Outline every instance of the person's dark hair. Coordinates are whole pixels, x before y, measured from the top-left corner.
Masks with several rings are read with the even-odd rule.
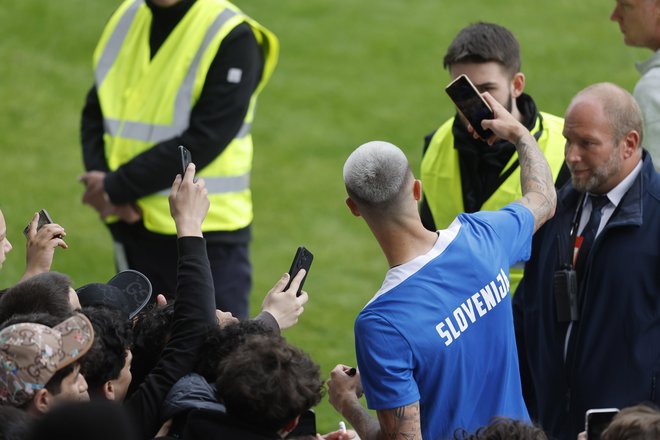
[[[44,388],[48,390],[50,394],[56,395],[61,392],[61,384],[64,378],[73,372],[78,363],[76,362],[65,367],[57,371],[56,372],[45,385]]]
[[[35,323],[47,326],[52,328],[65,320],[54,316],[47,313],[28,313],[26,314],[17,314],[12,316],[8,319],[0,323],[0,330],[15,324],[24,323]]]
[[[199,355],[195,365],[195,372],[203,376],[208,383],[214,383],[217,379],[219,363],[244,342],[247,337],[258,334],[274,334],[273,330],[267,327],[259,321],[253,320],[247,320],[221,328],[216,326],[210,329],[202,346],[199,351]]]
[[[601,435],[601,440],[648,440],[660,438],[660,411],[655,406],[648,405],[638,405],[622,409],[612,420],[609,426],[605,429]]]
[[[85,402],[68,402],[58,406],[44,415],[39,420],[35,422],[28,438],[30,440],[62,439],[73,440],[93,439],[98,440],[136,440],[138,436],[124,407],[108,401],[98,400]]]
[[[0,299],[0,324],[16,314],[41,313],[47,313],[60,319],[60,322],[72,316],[73,310],[69,298],[71,283],[70,277],[56,272],[48,272],[36,275],[7,289]]]
[[[320,369],[305,352],[287,343],[280,335],[249,335],[243,343],[218,364],[218,377],[215,383],[218,397],[224,402],[229,416],[252,426],[272,432],[278,431],[304,412],[319,403],[323,394],[323,382],[320,377]]]
[[[23,440],[27,439],[32,423],[32,417],[26,412],[15,407],[9,406],[0,406],[0,439],[5,440]]]
[[[174,303],[172,302],[164,306],[159,306],[155,304],[149,306],[142,311],[135,319],[133,327],[133,346],[132,351],[133,357],[131,365],[132,380],[128,392],[127,396],[130,396],[140,385],[149,373],[157,363],[162,351],[169,340],[171,335],[171,327],[174,309],[173,307]]]
[[[493,61],[499,63],[511,76],[520,71],[521,65],[519,44],[515,37],[507,28],[491,23],[478,22],[463,28],[452,41],[443,60],[443,67],[448,68],[455,64],[464,63],[484,63]]]
[[[521,421],[503,417],[496,417],[492,419],[490,424],[477,430],[473,435],[462,429],[457,430],[454,435],[454,440],[547,440],[547,436],[541,428]]]
[[[131,349],[132,343],[132,332],[131,323],[120,311],[104,307],[84,307],[83,312],[89,319],[94,329],[94,343],[88,352],[81,360],[81,371],[87,382],[90,396],[99,395],[102,391],[102,387],[107,381],[117,379],[126,362],[127,350]]]

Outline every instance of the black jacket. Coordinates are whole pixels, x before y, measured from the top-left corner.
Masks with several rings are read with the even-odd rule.
[[[223,412],[201,409],[194,409],[189,414],[186,422],[186,426],[182,438],[184,440],[197,440],[201,439],[208,440],[279,440],[282,438],[276,433],[272,433],[260,430],[252,426],[235,421],[229,416]]]
[[[531,417],[536,420],[553,436],[561,439],[572,440],[583,430],[586,409],[614,407],[622,408],[649,400],[660,405],[659,383],[660,379],[660,175],[655,171],[650,155],[644,152],[642,170],[595,241],[587,258],[579,292],[581,307],[579,320],[573,323],[565,361],[564,347],[568,324],[557,322],[553,283],[553,273],[558,265],[558,255],[569,255],[569,230],[581,195],[568,183],[559,191],[556,215],[538,231],[533,240],[532,256],[525,268],[525,277],[513,300],[516,331],[524,393]]]
[[[161,426],[160,412],[165,398],[173,385],[182,377],[192,371],[198,352],[208,328],[216,324],[214,287],[207,256],[205,239],[199,237],[183,237],[178,239],[178,262],[176,300],[174,304],[174,313],[170,340],[164,349],[158,362],[141,385],[124,404],[133,418],[141,439],[151,439]]]

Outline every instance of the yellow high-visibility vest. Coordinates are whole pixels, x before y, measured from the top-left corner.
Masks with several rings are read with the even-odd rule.
[[[464,212],[463,197],[458,151],[454,147],[454,138],[452,130],[455,118],[451,118],[442,125],[433,136],[421,162],[421,177],[425,198],[437,229],[445,229],[460,213]],[[564,150],[565,140],[562,134],[564,119],[542,112],[531,132],[534,136],[542,129],[537,141],[541,150],[549,164],[555,180],[564,162]],[[522,197],[522,191],[520,185],[520,167],[518,166],[482,206],[481,210],[495,211]],[[523,273],[523,263],[510,268],[511,293],[515,292]],[[516,151],[504,168],[505,172],[519,159]]]
[[[113,15],[106,26],[94,54],[95,82],[104,119],[104,137],[106,158],[110,169],[114,170],[159,142],[180,135],[188,128],[191,111],[200,96],[210,66],[224,38],[238,25],[244,22],[250,25],[264,54],[264,65],[261,79],[251,98],[249,108],[239,132],[219,156],[196,174],[205,179],[211,205],[202,227],[203,231],[232,231],[248,226],[254,218],[249,184],[253,151],[250,129],[254,116],[257,97],[270,77],[276,65],[279,52],[279,43],[275,35],[225,0],[197,0],[151,59],[149,42],[152,14],[144,0],[126,0]],[[140,198],[137,202],[142,211],[144,225],[148,230],[162,234],[176,234],[176,229],[169,210],[168,189]]]

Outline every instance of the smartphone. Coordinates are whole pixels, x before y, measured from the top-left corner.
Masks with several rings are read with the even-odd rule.
[[[615,415],[620,411],[616,408],[599,408],[597,409],[590,409],[586,411],[585,418],[585,432],[586,430],[588,440],[596,440],[600,439],[602,433],[610,423]]]
[[[449,84],[445,90],[463,116],[464,116],[481,138],[485,140],[489,139],[494,134],[491,130],[482,128],[481,123],[484,119],[494,119],[494,114],[491,108],[483,98],[479,92],[466,75],[462,74]]]
[[[297,296],[300,296],[305,280],[309,273],[310,268],[313,260],[313,254],[303,246],[299,246],[297,250],[292,263],[289,273],[290,277],[288,282],[284,290],[287,290],[290,286],[293,279],[296,275],[301,269],[305,269],[306,273],[299,286],[297,292]]]
[[[293,438],[298,437],[309,436],[316,437],[317,432],[316,427],[316,423],[315,412],[310,409],[301,415],[298,422],[297,426],[284,438]]]
[[[181,157],[182,171],[181,176],[183,177],[184,176],[188,166],[191,162],[192,160],[190,151],[185,147],[181,145],[179,145],[179,149]]]
[[[39,231],[44,225],[54,223],[48,212],[44,209],[41,209],[38,214],[39,214],[39,217],[37,225],[37,231]],[[28,224],[24,229],[23,233],[26,237],[27,235],[29,230],[30,224]],[[61,235],[60,237],[57,238],[61,238]]]

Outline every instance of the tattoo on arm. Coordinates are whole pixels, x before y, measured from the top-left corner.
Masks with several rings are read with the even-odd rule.
[[[378,417],[380,424],[380,438],[390,440],[404,439],[405,440],[421,440],[421,426],[420,419],[419,402],[414,403],[406,406],[388,410],[384,410],[378,411]]]
[[[518,201],[531,210],[534,216],[535,221],[534,232],[546,221],[553,215],[556,205],[556,195],[552,173],[548,164],[531,134],[527,133],[516,142],[516,146],[518,153],[521,172],[521,185],[523,197]]]

